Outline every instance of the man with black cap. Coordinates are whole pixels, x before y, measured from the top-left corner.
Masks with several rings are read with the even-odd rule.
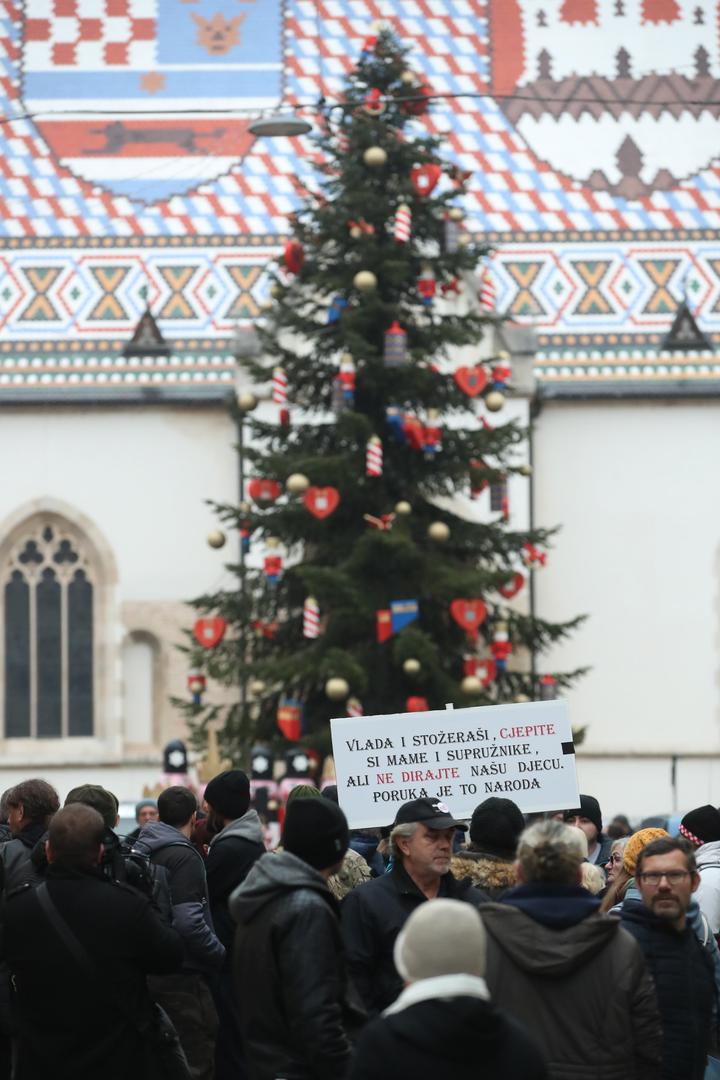
[[[581,829],[586,835],[588,847],[588,854],[587,861],[600,867],[604,870],[606,862],[609,860],[613,843],[613,839],[603,833],[602,814],[598,800],[594,796],[580,794],[580,807],[564,811],[564,819],[565,823]]]
[[[469,901],[477,905],[484,899],[467,881],[458,882],[450,871],[456,829],[466,830],[467,826],[454,820],[446,804],[433,798],[418,798],[399,807],[390,837],[390,848],[393,864],[389,872],[353,890],[344,900],[342,908],[342,928],[350,975],[369,1013],[376,1014],[391,1004],[402,990],[402,981],[393,965],[393,950],[396,937],[412,912],[425,901],[439,897]]]
[[[346,1031],[354,1014],[348,1000],[337,904],[326,882],[339,867],[348,847],[348,825],[340,808],[329,800],[298,797],[288,804],[282,835],[282,852],[263,854],[230,899],[230,911],[238,925],[234,954],[235,976],[241,999],[242,1028],[249,1080],[276,1080],[279,1076],[298,1080],[340,1080],[346,1073],[351,1055]]]
[[[693,847],[700,880],[695,896],[702,912],[709,924],[712,934],[717,937],[720,933],[720,811],[712,805],[708,804],[692,810],[684,816],[678,831]]]
[[[255,861],[265,853],[262,826],[257,812],[250,808],[250,786],[248,777],[241,769],[230,769],[219,774],[206,785],[204,798],[209,810],[209,826],[214,835],[210,843],[206,869],[211,912],[216,932],[227,953],[215,990],[215,1001],[220,1022],[215,1055],[215,1080],[241,1080],[246,1075],[237,1000],[232,975],[232,948],[235,926],[228,909],[229,896],[245,878]]]
[[[525,827],[523,814],[511,799],[491,797],[478,804],[473,813],[469,830],[470,841],[467,847],[457,852],[451,864],[451,870],[456,878],[461,879],[467,876],[486,901],[499,901],[506,892],[517,884],[515,857],[518,840]]]

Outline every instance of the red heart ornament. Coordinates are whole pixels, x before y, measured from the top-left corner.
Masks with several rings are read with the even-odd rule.
[[[193,628],[193,632],[196,640],[202,647],[210,649],[215,647],[224,637],[227,627],[226,620],[220,617],[212,618],[201,618],[196,621]]]
[[[257,503],[273,503],[281,494],[281,485],[276,481],[267,479],[255,478],[249,482],[247,490],[249,497]]]
[[[480,365],[471,368],[467,367],[461,367],[455,370],[454,375],[455,382],[462,391],[468,396],[472,398],[477,396],[486,388],[488,381],[488,376],[484,368]]]
[[[332,487],[318,487],[312,486],[306,490],[304,497],[304,505],[316,518],[323,519],[332,514],[339,504],[340,500],[340,496],[338,490]]]
[[[496,678],[497,668],[495,660],[489,657],[484,658],[474,657],[466,657],[464,661],[464,674],[467,676],[473,676],[480,680],[484,689]]]
[[[410,180],[417,195],[424,197],[429,195],[434,189],[439,181],[443,171],[439,165],[432,163],[426,163],[426,164],[414,166],[410,172]]]
[[[450,605],[450,613],[453,618],[466,632],[470,638],[474,640],[478,637],[478,629],[487,617],[487,608],[481,599],[466,599],[460,598],[452,601]]]
[[[498,588],[498,592],[506,599],[511,599],[518,594],[525,584],[525,578],[522,573],[516,572],[510,581]]]
[[[412,712],[423,712],[429,710],[428,700],[424,697],[416,696],[418,697],[408,697],[406,701],[406,710]]]
[[[304,258],[305,258],[303,245],[298,240],[290,240],[285,245],[283,258],[287,269],[290,273],[298,274],[304,264]]]

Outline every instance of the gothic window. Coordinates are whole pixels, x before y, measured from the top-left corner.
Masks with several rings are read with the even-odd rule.
[[[2,570],[3,658],[5,695],[4,705],[4,732],[6,738],[58,738],[66,736],[89,736],[93,735],[94,663],[94,574],[81,541],[56,524],[40,523],[27,531],[12,549]]]

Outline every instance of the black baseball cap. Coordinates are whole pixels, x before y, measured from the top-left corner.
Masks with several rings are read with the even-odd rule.
[[[447,805],[442,801],[431,798],[419,798],[403,804],[398,810],[395,820],[395,825],[420,822],[429,828],[436,829],[457,828],[467,831],[467,825],[454,819]]]

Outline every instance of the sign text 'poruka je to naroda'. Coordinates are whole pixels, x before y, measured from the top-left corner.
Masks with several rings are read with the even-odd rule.
[[[352,828],[390,825],[400,804],[425,796],[442,800],[457,819],[469,819],[478,803],[491,796],[510,798],[526,813],[575,807],[579,801],[572,733],[566,703],[558,700],[439,711],[333,719],[331,728],[339,801]]]

